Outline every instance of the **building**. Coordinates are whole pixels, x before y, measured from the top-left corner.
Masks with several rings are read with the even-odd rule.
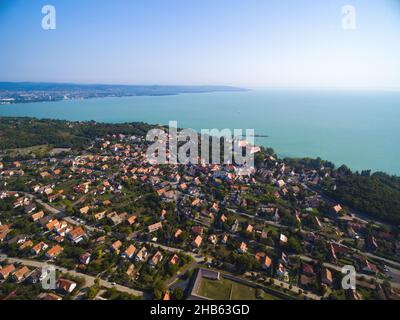
[[[147,258],[148,254],[147,248],[146,247],[142,247],[138,252],[135,257],[135,260],[138,262],[143,261]]]
[[[119,240],[115,241],[111,246],[111,250],[114,252],[118,253],[120,248],[121,248],[122,244],[123,243]]]
[[[61,278],[57,280],[56,286],[57,290],[58,290],[63,293],[67,294],[73,292],[77,285],[75,282],[65,279]]]
[[[328,269],[324,267],[322,270],[321,275],[321,279],[322,283],[326,284],[327,285],[332,285],[333,281],[333,279],[332,272]]]
[[[10,264],[0,269],[0,279],[6,280],[15,270],[16,269],[14,265],[12,264]]]
[[[18,281],[22,281],[29,273],[30,271],[28,267],[27,266],[23,266],[15,272],[13,276],[14,280]]]
[[[163,257],[162,253],[159,251],[157,251],[155,255],[149,260],[149,263],[150,265],[156,267],[154,266],[158,265],[158,263],[162,261]]]
[[[85,233],[84,229],[81,227],[77,227],[68,233],[68,239],[73,242],[75,243],[79,243],[80,242],[84,239]]]
[[[201,246],[202,241],[202,237],[199,235],[194,239],[193,244],[194,246],[198,248]]]
[[[248,248],[247,247],[246,243],[242,242],[239,248],[239,252],[242,253],[247,253]]]
[[[62,252],[63,248],[61,247],[62,246],[56,245],[50,249],[46,252],[46,258],[51,259],[55,258]]]
[[[148,226],[148,229],[149,233],[153,233],[153,232],[157,231],[162,228],[162,224],[163,223],[159,222]]]
[[[121,256],[126,259],[131,259],[136,251],[136,249],[134,245],[130,245],[122,254]]]

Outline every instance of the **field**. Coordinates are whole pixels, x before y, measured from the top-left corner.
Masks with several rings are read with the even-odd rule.
[[[198,293],[199,295],[215,300],[257,300],[256,289],[224,278],[221,278],[219,281],[215,280],[211,280],[203,278],[200,285]],[[268,294],[262,291],[262,295],[261,299],[268,300],[277,300],[278,298]]]

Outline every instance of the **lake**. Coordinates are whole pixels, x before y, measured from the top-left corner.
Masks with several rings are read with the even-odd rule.
[[[171,120],[178,120],[178,126],[196,129],[228,128],[255,129],[256,135],[269,136],[255,139],[257,143],[274,148],[280,156],[303,157],[320,157],[333,162],[337,165],[345,164],[355,170],[369,169],[400,175],[400,91],[344,91],[322,90],[297,90],[271,89],[269,90],[253,90],[245,92],[223,92],[166,96],[149,96],[79,100],[69,100],[57,102],[8,105],[0,106],[0,116],[27,116],[41,118],[73,120],[93,120],[101,122],[122,122],[141,121],[153,124],[167,124]]]

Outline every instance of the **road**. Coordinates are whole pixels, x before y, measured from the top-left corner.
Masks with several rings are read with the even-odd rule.
[[[363,278],[369,281],[373,280],[379,282],[377,283],[383,284],[385,280],[379,279],[376,277],[361,273],[357,273],[357,278]],[[342,267],[340,266],[329,263],[323,263],[323,266],[327,268],[332,269],[336,271],[341,273],[342,271]],[[306,262],[318,262],[314,259],[303,255],[297,255],[300,259]],[[395,281],[389,281],[392,287],[399,289],[400,289],[400,283]]]
[[[55,269],[63,273],[67,273],[73,276],[77,277],[81,277],[85,279],[85,285],[89,287],[93,286],[95,284],[95,280],[98,279],[100,283],[100,285],[106,288],[114,288],[121,292],[124,292],[132,295],[139,296],[144,296],[144,292],[133,289],[123,286],[117,284],[115,285],[107,281],[74,271],[75,270],[70,270],[54,265]],[[9,263],[20,263],[27,266],[37,268],[41,268],[46,265],[52,265],[47,263],[33,260],[14,258],[9,257],[5,255],[0,255],[0,261],[8,260]]]
[[[39,199],[38,199],[33,195],[29,193],[23,192],[19,192],[18,190],[18,193],[22,193],[26,196],[28,197],[32,200],[33,199],[45,208],[45,209],[53,214],[58,214],[62,213],[62,211],[51,206]]]
[[[279,223],[274,222],[262,217],[252,215],[237,211],[237,210],[229,208],[226,209],[231,212],[248,218],[265,222],[267,224],[274,227],[284,229],[291,229],[291,227],[279,224]]]

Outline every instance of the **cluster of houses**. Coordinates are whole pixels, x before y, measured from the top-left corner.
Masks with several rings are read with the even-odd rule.
[[[0,264],[0,284],[5,281],[9,281],[17,283],[22,283],[34,285],[39,284],[45,281],[48,276],[47,271],[41,268],[30,268],[24,265],[8,264],[1,266]],[[77,287],[77,283],[71,280],[64,278],[61,276],[55,281],[55,288],[43,288],[42,292],[38,295],[37,299],[44,300],[63,300],[63,297],[73,292]],[[17,297],[15,290],[7,296],[2,299],[7,300]]]
[[[12,199],[13,208],[26,216],[39,227],[44,237],[42,241],[34,241],[32,235],[9,236],[14,227],[12,221],[0,225],[0,243],[17,242],[20,251],[29,250],[34,257],[42,254],[48,259],[54,259],[63,252],[63,241],[78,245],[85,239],[91,239],[91,230],[103,232],[106,224],[114,229],[128,226],[137,233],[134,237],[151,237],[157,242],[157,233],[165,231],[164,226],[173,226],[173,233],[167,237],[169,244],[176,243],[187,233],[188,239],[184,245],[190,246],[190,251],[199,252],[209,246],[228,246],[234,244],[237,253],[251,255],[260,263],[263,271],[286,282],[290,282],[290,254],[287,250],[290,236],[297,236],[294,232],[286,233],[287,229],[299,229],[301,236],[298,240],[306,256],[311,254],[318,243],[322,242],[327,249],[327,260],[338,265],[342,257],[351,258],[359,271],[369,275],[384,273],[383,268],[361,254],[355,254],[361,250],[376,254],[390,247],[395,255],[399,255],[400,245],[395,234],[376,228],[370,231],[366,222],[349,215],[345,207],[337,203],[326,203],[318,193],[309,188],[317,185],[332,173],[329,168],[296,170],[269,154],[258,169],[254,169],[244,176],[235,165],[207,164],[200,158],[199,165],[158,165],[148,161],[146,155],[146,144],[142,138],[115,135],[97,139],[88,150],[79,155],[39,160],[16,161],[9,164],[0,163],[0,177],[5,180],[20,176],[35,168],[37,173],[35,179],[29,183],[30,193],[0,191],[0,199]],[[176,208],[174,212],[163,209],[155,213],[144,224],[142,217],[135,212],[134,203],[130,212],[117,209],[118,197],[128,192],[130,184],[138,184],[152,191],[164,208],[173,202]],[[130,242],[125,246],[121,240],[117,240],[109,247],[112,252],[125,259],[139,262],[146,261],[154,268],[166,259],[160,250],[150,255],[145,246],[138,246]],[[325,267],[316,272],[312,264],[303,263],[299,275],[299,286],[309,288],[316,280],[320,286],[332,286],[335,280],[332,271]],[[68,219],[49,212],[36,199],[57,207],[66,201],[72,203],[73,211],[68,213],[80,218],[79,223],[73,223]],[[265,251],[254,251],[254,242],[267,244],[275,250],[278,258],[274,258]],[[79,257],[79,264],[88,265],[92,256],[89,251]],[[279,230],[277,239],[273,239],[265,227],[271,225]],[[169,214],[177,215],[180,221],[192,223],[173,224]],[[170,263],[179,264],[179,255],[172,255]],[[267,194],[268,201],[253,200]],[[352,242],[362,243],[362,247],[353,247]],[[347,238],[347,244],[339,243],[342,238]],[[247,222],[239,221],[239,216]],[[265,185],[270,187],[266,192]]]

